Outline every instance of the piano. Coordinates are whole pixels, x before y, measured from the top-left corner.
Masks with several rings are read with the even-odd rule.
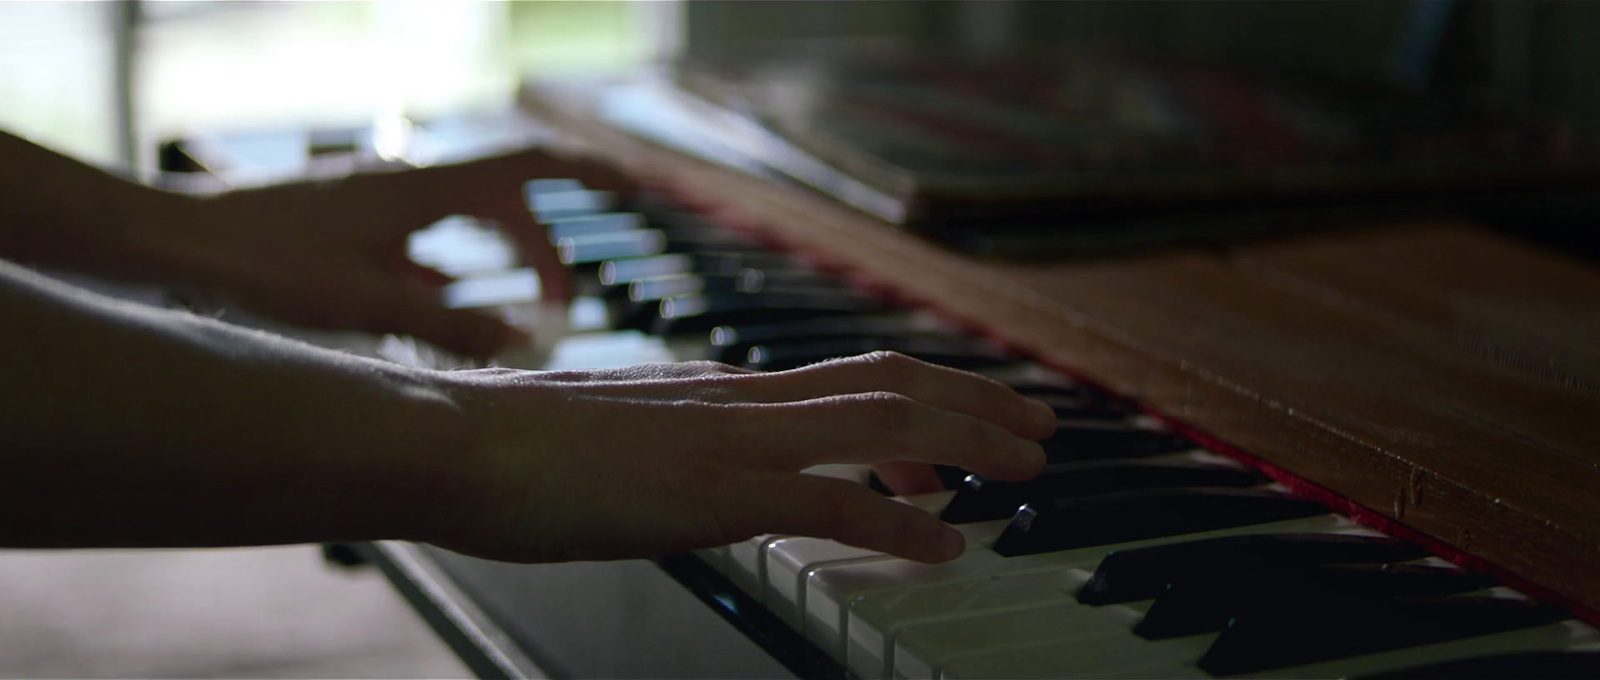
[[[573,184],[542,183],[529,199],[584,282],[569,334],[549,355],[502,359],[503,365],[564,368],[710,358],[768,371],[864,351],[891,350],[988,374],[1055,404],[1061,420],[1044,477],[1010,484],[941,468],[947,491],[901,499],[939,515],[967,535],[969,550],[950,564],[928,566],[815,538],[773,535],[653,561],[516,566],[389,542],[353,547],[379,566],[482,676],[938,678],[1017,677],[1600,677],[1598,444],[1600,279],[1591,268],[1471,225],[1444,221],[1386,224],[1271,242],[1052,264],[979,260],[946,251],[793,187],[696,160],[608,128],[557,95],[529,100],[548,123],[629,167],[673,168],[672,181],[626,205]],[[413,256],[480,283],[457,302],[508,315],[531,303],[524,272],[482,272],[495,237],[458,225],[455,234],[414,243]],[[394,359],[449,367],[452,358],[392,339],[372,350]],[[874,482],[864,468],[827,466],[811,472]]]

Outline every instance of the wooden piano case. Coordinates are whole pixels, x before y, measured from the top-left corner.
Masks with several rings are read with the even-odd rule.
[[[1374,224],[1278,240],[1048,263],[985,260],[953,253],[808,192],[690,158],[598,124],[579,100],[530,88],[523,103],[574,141],[646,174],[670,177],[667,189],[728,225],[750,230],[847,274],[865,286],[941,312],[1061,369],[1129,396],[1211,447],[1253,461],[1280,479],[1365,521],[1424,542],[1443,555],[1489,569],[1514,584],[1564,600],[1593,623],[1600,597],[1600,271],[1467,223],[1432,221]]]

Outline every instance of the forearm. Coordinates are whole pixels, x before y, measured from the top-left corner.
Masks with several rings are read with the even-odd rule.
[[[204,199],[158,190],[102,170],[0,131],[0,207],[0,257],[18,262],[87,272],[140,281],[166,283],[172,276],[173,256],[162,250],[176,244],[164,244],[156,234],[171,223],[190,219]]]
[[[184,314],[123,304],[66,287],[0,261],[0,384],[6,388],[0,433],[0,546],[166,546],[276,543],[343,539],[428,538],[434,514],[450,512],[452,458],[472,450],[471,437],[455,404],[431,386],[425,372],[327,351]]]

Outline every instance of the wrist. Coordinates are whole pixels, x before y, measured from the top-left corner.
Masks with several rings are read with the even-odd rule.
[[[153,283],[179,287],[212,287],[219,278],[209,232],[223,227],[228,219],[224,209],[225,194],[204,196],[152,190],[151,195],[143,197],[133,215],[122,223],[115,237],[122,248],[142,270],[137,276]]]
[[[435,372],[432,376],[457,407],[460,422],[467,430],[444,469],[435,473],[445,482],[437,486],[432,500],[441,510],[420,521],[421,534],[414,539],[482,557],[528,561],[572,559],[560,546],[563,526],[571,523],[571,514],[584,512],[567,496],[592,480],[574,479],[560,472],[564,463],[572,463],[571,455],[582,458],[565,431],[573,425],[571,395],[561,385],[544,380],[541,374],[500,369],[471,371]],[[563,452],[552,458],[551,451]]]
[[[378,376],[387,395],[382,401],[382,412],[373,421],[379,429],[368,443],[363,466],[372,472],[362,487],[373,491],[367,511],[373,519],[370,538],[436,543],[447,542],[461,531],[463,521],[469,521],[480,490],[473,477],[480,438],[465,409],[448,387],[446,373],[385,365]]]
[[[211,199],[177,193],[127,182],[116,185],[103,197],[65,215],[57,230],[42,231],[43,235],[60,237],[39,252],[41,263],[142,283],[169,285],[190,285],[196,277],[203,261],[203,253],[197,252],[201,225],[209,220]]]

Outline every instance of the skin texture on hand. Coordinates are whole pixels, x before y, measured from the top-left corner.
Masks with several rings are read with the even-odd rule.
[[[497,320],[470,311],[446,309],[439,292],[452,278],[407,259],[407,236],[447,216],[466,215],[492,222],[516,244],[523,261],[539,273],[544,299],[567,302],[572,296],[571,273],[560,263],[544,228],[525,205],[523,186],[528,179],[553,177],[576,178],[591,188],[628,193],[634,189],[628,177],[604,163],[586,158],[558,156],[544,150],[528,150],[462,163],[396,171],[360,173],[331,180],[280,184],[236,190],[196,202],[190,218],[172,226],[175,233],[159,234],[167,258],[195,276],[202,286],[251,311],[312,327],[414,335],[466,356],[486,357],[507,346],[528,340],[519,331]]]
[[[592,188],[629,194],[635,186],[622,172],[594,159],[542,149],[524,150],[461,163],[413,169],[364,172],[342,177],[241,189],[205,198],[153,189],[66,157],[12,135],[0,131],[0,213],[0,256],[23,264],[64,269],[138,283],[156,284],[205,298],[218,296],[258,313],[307,326],[417,335],[462,355],[481,357],[526,338],[509,326],[481,315],[443,308],[439,290],[449,279],[406,258],[407,235],[450,215],[468,215],[494,222],[517,246],[525,263],[537,269],[546,299],[566,301],[571,295],[571,274],[560,265],[545,232],[524,204],[524,183],[537,178],[575,178]]]
[[[1048,436],[1056,427],[1052,410],[995,381],[889,353],[876,353],[765,375],[710,362],[644,366],[608,371],[542,373],[494,369],[444,374],[444,384],[480,439],[465,468],[478,476],[457,488],[470,489],[463,514],[443,519],[433,541],[458,550],[496,559],[539,561],[636,558],[732,543],[764,532],[820,536],[921,561],[938,562],[958,557],[964,545],[961,535],[926,512],[882,496],[857,483],[798,473],[813,464],[907,462],[955,464],[998,479],[1022,480],[1040,473],[1046,460],[1036,440]]]
[[[0,261],[0,434],[0,546],[58,547],[250,545],[335,540],[421,539],[485,557],[535,561],[653,556],[738,541],[760,533],[810,534],[928,562],[952,559],[961,549],[961,536],[927,513],[878,495],[860,484],[799,473],[821,463],[872,463],[902,492],[929,481],[925,463],[947,463],[1006,481],[1027,478],[1044,468],[1040,440],[1055,427],[1051,409],[991,380],[884,352],[765,375],[710,363],[650,365],[608,372],[425,371],[339,353],[205,318],[105,298]],[[516,239],[556,297],[571,291],[544,235],[523,204],[523,181],[540,177],[573,177],[593,187],[627,189],[626,180],[605,165],[529,151],[457,165],[263,187],[198,200],[141,187],[1,133],[0,149],[19,161],[0,170],[0,253],[30,262],[159,283],[210,287],[248,308],[307,325],[414,334],[464,354],[488,354],[507,342],[509,330],[497,322],[443,308],[435,294],[444,277],[405,260],[406,235],[452,213],[494,219]]]
[[[0,410],[0,545],[48,547],[165,547],[394,539],[429,541],[484,557],[528,561],[640,558],[723,544],[766,532],[821,536],[918,560],[939,561],[955,557],[961,537],[923,510],[882,497],[859,483],[800,474],[801,469],[822,463],[948,463],[1006,481],[1031,477],[1045,465],[1039,444],[1056,426],[1051,409],[989,379],[883,352],[762,375],[714,363],[663,364],[604,371],[431,371],[349,355],[179,312],[112,300],[0,262],[0,317],[15,323],[0,334],[0,384],[6,387]]]

